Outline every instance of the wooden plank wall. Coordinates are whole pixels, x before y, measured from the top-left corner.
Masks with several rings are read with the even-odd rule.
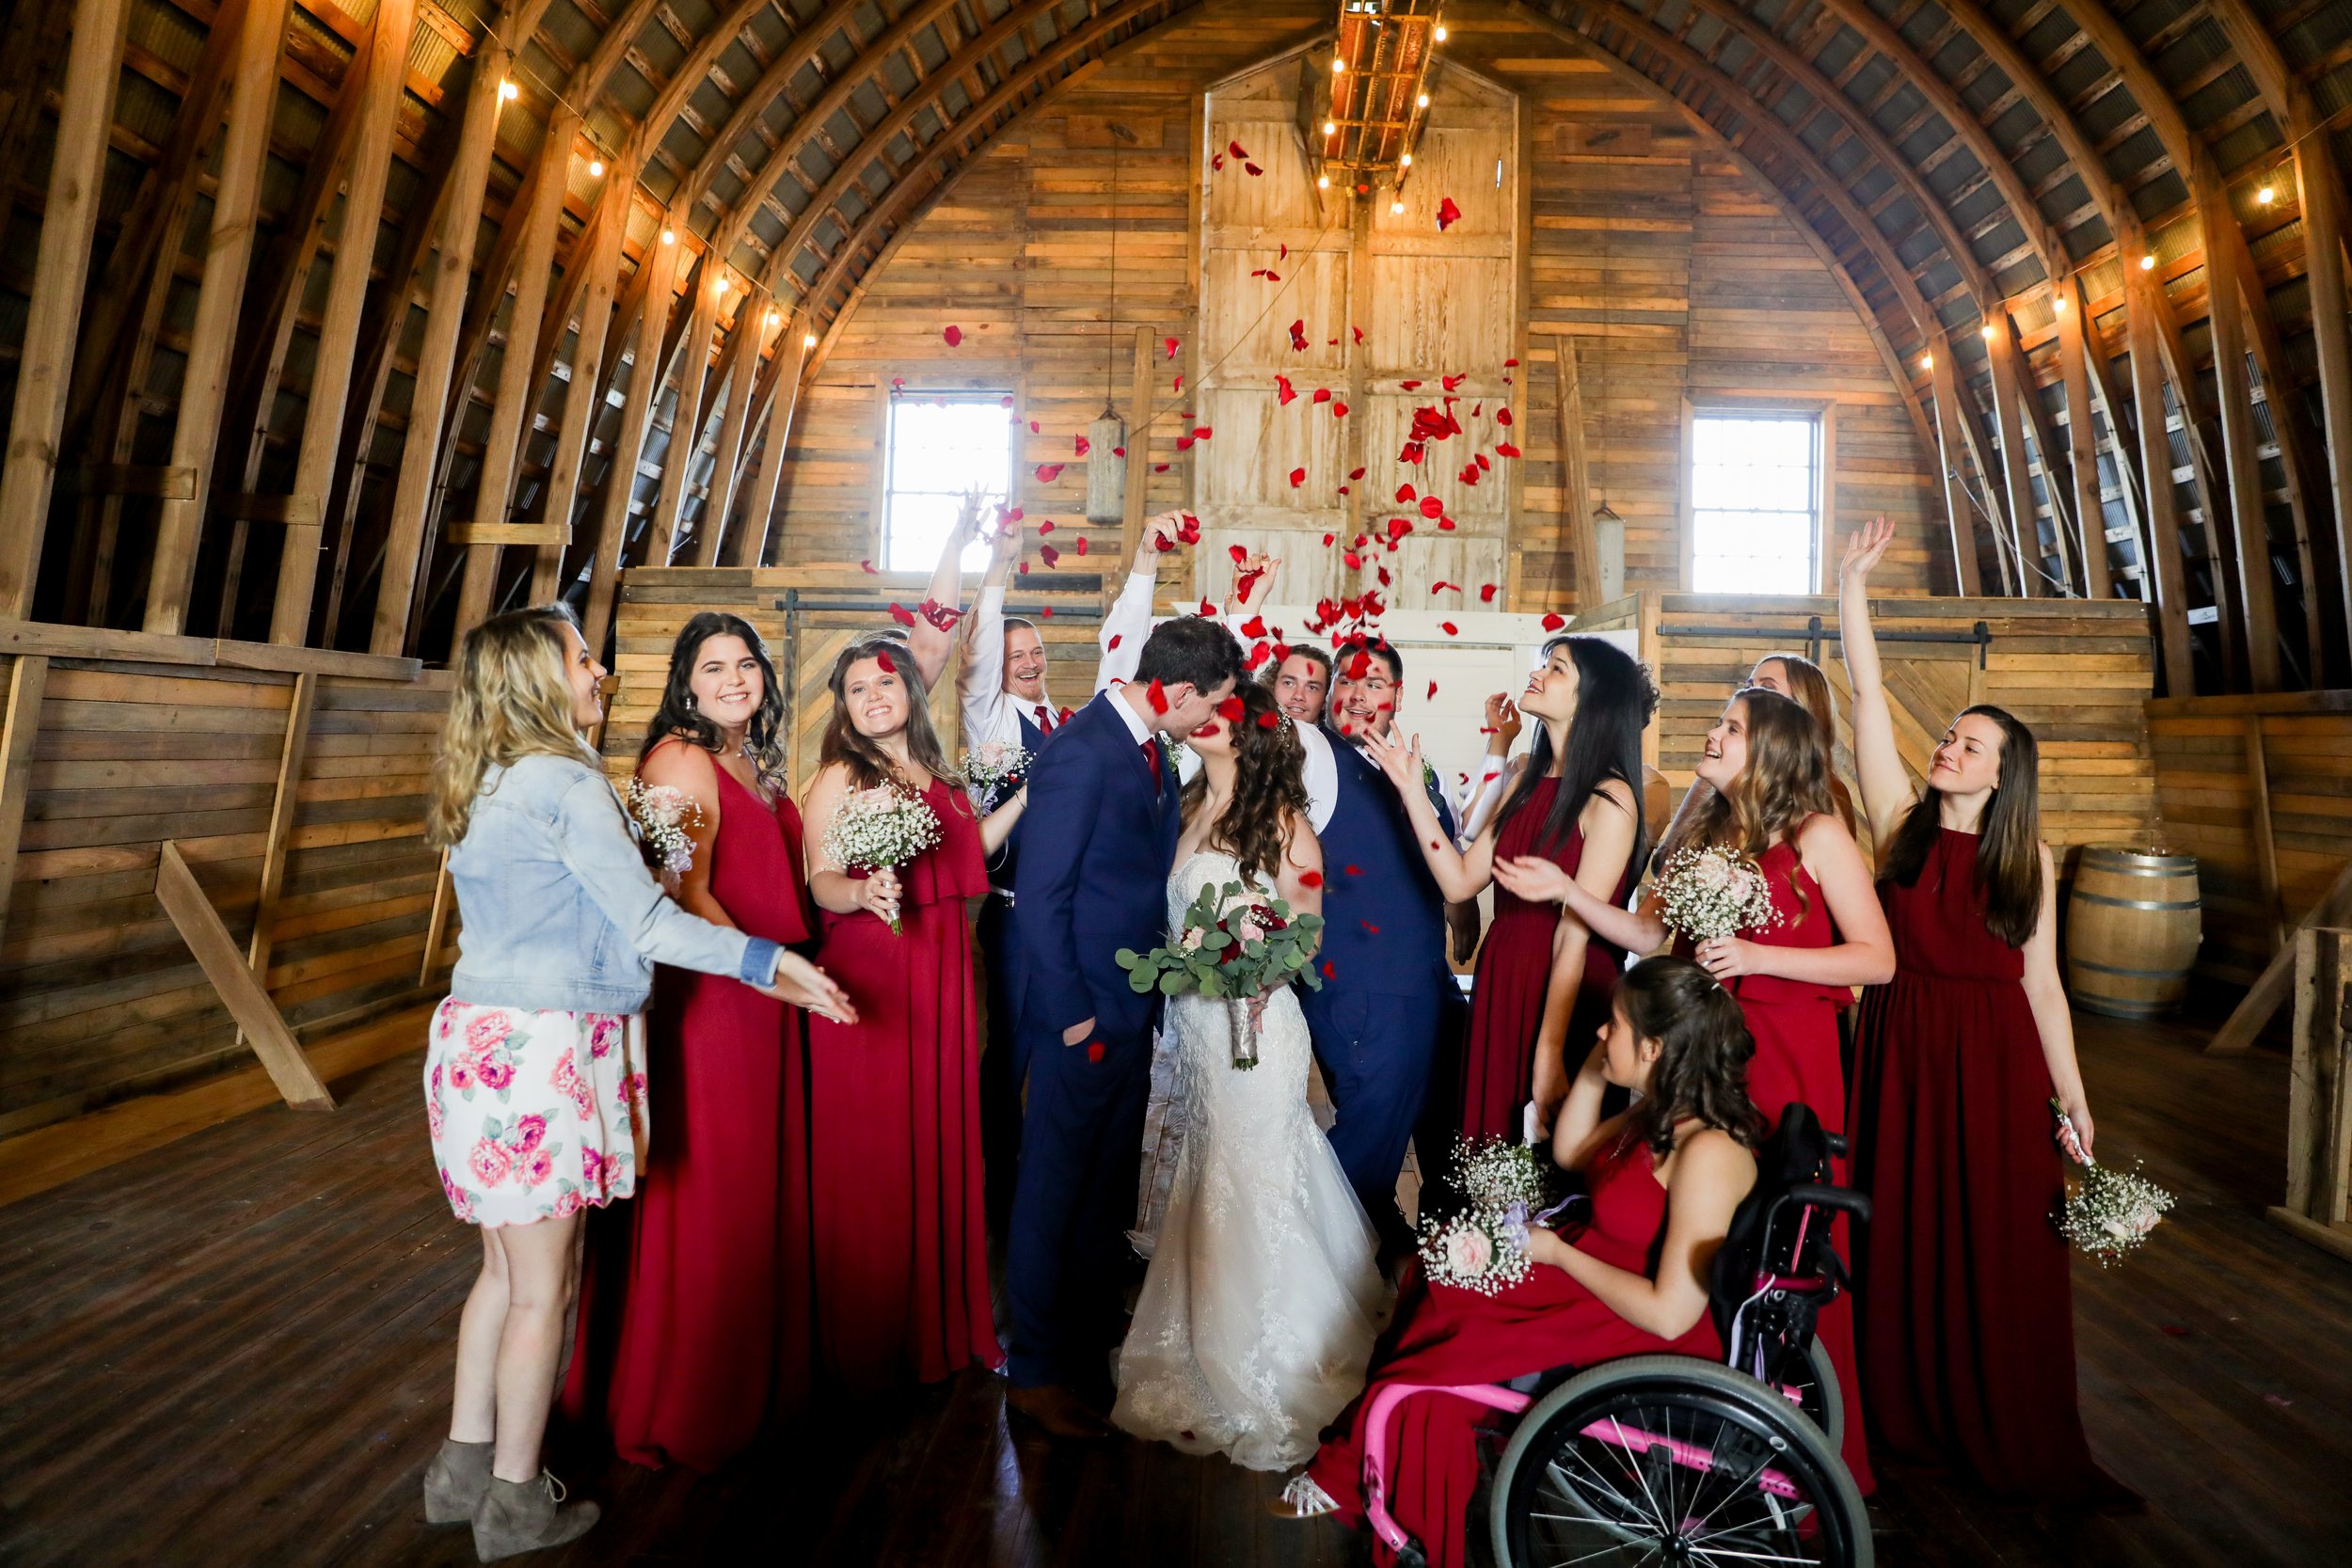
[[[1679,583],[1681,414],[1684,398],[1835,408],[1829,493],[1836,531],[1883,511],[1900,532],[1882,578],[1890,591],[1949,589],[1950,557],[1931,466],[1865,326],[1816,250],[1771,196],[1658,93],[1602,62],[1561,55],[1549,35],[1507,12],[1456,34],[1447,57],[1520,94],[1532,215],[1522,238],[1521,364],[1510,375],[1524,482],[1512,545],[1519,556],[1513,610],[1571,609],[1573,571],[1559,509],[1553,334],[1567,332],[1580,347],[1592,473],[1629,525],[1627,589]],[[786,468],[780,561],[797,566],[878,555],[878,466],[888,388],[1000,388],[1017,400],[1019,505],[1075,531],[1087,477],[1073,439],[1104,406],[1105,312],[1114,209],[1119,231],[1111,390],[1126,415],[1134,329],[1179,341],[1175,358],[1154,348],[1154,429],[1128,450],[1150,466],[1150,508],[1186,504],[1197,448],[1176,451],[1201,372],[1193,343],[1200,262],[1193,181],[1222,178],[1200,161],[1201,93],[1293,37],[1328,28],[1328,8],[1282,0],[1240,25],[1221,11],[1167,24],[997,144],[871,274],[803,401]],[[1136,130],[1141,148],[1121,148],[1114,205],[1107,120]],[[1306,305],[1270,315],[1324,326]],[[1183,572],[1170,569],[1168,602],[1187,596]]]
[[[1958,708],[1975,701],[2000,705],[2034,730],[2040,746],[2042,830],[2067,876],[2071,850],[2086,844],[2143,844],[2158,832],[2155,773],[2144,715],[2153,680],[2153,648],[2141,606],[2075,601],[1889,597],[1874,599],[1875,625],[1882,633],[1927,632],[1965,639],[1981,621],[1992,641],[1980,651],[1963,642],[1883,641],[1900,746],[1915,774],[1923,772],[1926,753]],[[1837,608],[1833,598],[1766,598],[1669,594],[1656,596],[1655,618],[1644,616],[1645,654],[1661,686],[1658,764],[1677,790],[1688,786],[1706,733],[1756,660],[1774,651],[1804,652],[1807,622],[1816,615],[1834,633]],[[1835,641],[1822,660],[1839,692],[1839,765],[1851,785],[1851,707]],[[1705,634],[1721,628],[1782,632],[1784,640]],[[1622,606],[1612,606],[1613,620],[1623,625]]]
[[[2165,836],[2174,848],[2197,855],[2206,916],[2199,974],[2238,987],[2251,984],[2278,949],[2280,928],[2298,925],[2352,861],[2352,691],[2339,689],[2273,695],[2158,699],[2147,705]]]
[[[153,893],[161,842],[173,839],[241,947],[251,940],[296,668],[311,667],[316,686],[268,947],[266,988],[298,1038],[313,1042],[438,995],[419,979],[438,859],[421,842],[427,770],[447,703],[447,676],[416,673],[415,661],[100,633],[130,654],[147,642],[243,650],[249,661],[286,665],[273,670],[143,657],[51,658],[25,783],[25,807],[0,957],[0,1139],[76,1117],[134,1096],[185,1088],[250,1068],[253,1057]],[[332,672],[378,666],[405,672],[389,677]],[[94,635],[58,627],[71,641]]]

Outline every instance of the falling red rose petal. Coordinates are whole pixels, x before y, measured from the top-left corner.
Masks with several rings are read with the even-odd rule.
[[[1313,870],[1307,870],[1300,873],[1298,879],[1300,885],[1309,888],[1318,888],[1324,884],[1324,879],[1321,873]]]
[[[1082,434],[1074,436],[1074,456],[1083,457],[1089,455],[1090,449],[1090,443],[1089,437]]]
[[[1089,1062],[1099,1063],[1104,1059],[1105,1053],[1105,1044],[1098,1040],[1089,1043],[1087,1048]]]
[[[1041,535],[1048,534],[1056,531],[1057,525],[1052,519],[1042,520],[1037,531]]]
[[[1433,680],[1428,683],[1425,698],[1434,698],[1438,689],[1438,683]]]
[[[1048,570],[1057,566],[1059,557],[1059,551],[1052,545],[1041,545],[1039,553]]]
[[[1437,221],[1441,233],[1449,229],[1453,223],[1458,221],[1461,215],[1459,209],[1451,198],[1442,198],[1437,213]]]
[[[1491,583],[1482,585],[1479,591],[1481,602],[1491,603],[1498,591],[1498,585]]]
[[[1170,360],[1174,359],[1179,344],[1179,339],[1172,337],[1164,338],[1164,344],[1167,356]]]
[[[1435,518],[1440,515],[1444,510],[1443,504],[1439,498],[1430,496],[1422,498],[1419,509],[1425,518]]]
[[[1063,465],[1057,463],[1039,466],[1035,471],[1035,477],[1040,483],[1049,484],[1055,483],[1062,472]]]
[[[885,673],[897,673],[897,666],[887,649],[878,649],[876,653],[876,661],[881,671]]]
[[[1521,450],[1513,443],[1506,441],[1497,443],[1495,450],[1498,456],[1516,459],[1521,457]]]
[[[1246,704],[1237,696],[1226,698],[1217,705],[1216,712],[1230,722],[1238,722],[1247,715]]]
[[[1306,470],[1303,467],[1294,468],[1289,475],[1289,483],[1294,488],[1299,487],[1303,483],[1306,476]]]
[[[1113,634],[1109,639],[1106,645],[1107,650],[1116,650],[1120,644],[1123,640],[1122,634]]]
[[[1558,630],[1565,625],[1565,618],[1556,613],[1546,613],[1541,620],[1541,627],[1548,632]]]
[[[1287,375],[1278,373],[1275,378],[1277,385],[1279,405],[1286,405],[1296,399],[1297,394]]]
[[[1162,682],[1155,678],[1149,684],[1148,696],[1152,708],[1156,713],[1166,713],[1168,709],[1168,702],[1164,691]]]
[[[948,346],[953,347],[959,346],[963,338],[960,326],[950,325],[944,329],[943,336]]]
[[[1453,622],[1444,622],[1440,624],[1440,628],[1450,637],[1458,635],[1458,629]]]
[[[879,575],[879,571],[870,559],[865,559],[860,562],[861,569],[870,575]]]
[[[888,612],[893,620],[904,626],[910,627],[914,624],[915,614],[900,604],[894,602],[888,607]]]

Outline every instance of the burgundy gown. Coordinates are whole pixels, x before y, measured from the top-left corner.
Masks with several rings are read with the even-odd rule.
[[[634,1201],[599,1215],[591,1235],[578,1343],[563,1396],[567,1415],[608,1424],[618,1452],[638,1465],[676,1463],[706,1471],[750,1445],[767,1420],[797,1417],[806,1401],[812,1366],[809,1196],[802,1013],[729,978],[659,967],[647,1030],[652,1139]],[[802,820],[787,796],[770,805],[718,767],[719,826],[710,852],[710,894],[740,929],[784,943],[811,937],[802,876]]]
[[[1677,1339],[1665,1340],[1629,1323],[1559,1267],[1535,1264],[1528,1279],[1491,1297],[1452,1286],[1427,1284],[1417,1259],[1407,1265],[1392,1323],[1375,1352],[1366,1391],[1341,1418],[1346,1433],[1324,1443],[1308,1472],[1341,1505],[1340,1519],[1354,1526],[1363,1518],[1361,1487],[1371,1397],[1389,1382],[1454,1385],[1498,1382],[1566,1365],[1581,1367],[1641,1354],[1676,1353],[1719,1360],[1723,1352],[1708,1315]],[[1394,1412],[1386,1473],[1391,1514],[1424,1549],[1432,1568],[1454,1568],[1465,1560],[1467,1513],[1479,1478],[1474,1435],[1486,1408],[1449,1395],[1426,1392],[1405,1401]],[[1667,1197],[1645,1145],[1628,1137],[1589,1169],[1592,1220],[1569,1239],[1577,1249],[1623,1270],[1649,1276],[1666,1227]],[[1383,1564],[1393,1560],[1385,1545],[1375,1543],[1375,1555]]]
[[[925,796],[942,823],[942,842],[897,870],[901,888],[901,933],[869,911],[824,913],[825,938],[818,961],[849,994],[861,1015],[854,1026],[809,1019],[811,1146],[818,1348],[827,1380],[852,1394],[946,1377],[972,1362],[1000,1366],[986,1267],[978,1085],[978,1031],[966,900],[987,892],[979,825],[962,790],[935,780]]]
[[[1552,942],[1562,911],[1555,903],[1528,903],[1498,883],[1494,885],[1494,920],[1477,957],[1463,1064],[1461,1130],[1466,1136],[1499,1136],[1517,1142],[1523,1132],[1523,1108],[1532,1097],[1534,1058],[1550,972]],[[1571,1078],[1609,1016],[1626,953],[1595,935],[1587,943],[1584,974],[1565,1038],[1567,1071]],[[1494,851],[1496,861],[1539,854],[1537,838],[1559,787],[1558,778],[1540,779],[1528,801],[1500,831]],[[1580,867],[1585,840],[1580,826],[1553,860],[1572,877]],[[1622,878],[1613,901],[1622,902],[1629,887]]]
[[[1858,1032],[1853,1112],[1853,1179],[1873,1199],[1873,1218],[1857,1245],[1857,1290],[1871,1436],[1882,1455],[1927,1466],[1962,1465],[1996,1492],[2023,1500],[2081,1499],[2115,1489],[2091,1458],[2078,1417],[2068,1249],[2050,1219],[2062,1196],[2061,1163],[2053,1139],[2052,1085],[2023,983],[2024,955],[1990,933],[1974,879],[1978,837],[1945,830],[1913,887],[1879,883],[1899,958],[1895,979],[1866,991]]]
[[[1748,1072],[1750,1097],[1770,1126],[1775,1126],[1791,1101],[1804,1101],[1830,1132],[1844,1132],[1847,1108],[1836,1016],[1851,1000],[1849,988],[1748,974],[1732,984],[1756,1048]],[[1768,880],[1780,919],[1772,928],[1744,934],[1759,946],[1826,948],[1839,942],[1821,887],[1803,866],[1793,843],[1772,845],[1756,863]],[[1846,1422],[1842,1453],[1858,1487],[1867,1496],[1875,1488],[1867,1455],[1854,1343],[1853,1297],[1843,1293],[1820,1318],[1816,1330],[1841,1385]],[[1842,1257],[1849,1246],[1847,1223],[1841,1215],[1834,1234]]]

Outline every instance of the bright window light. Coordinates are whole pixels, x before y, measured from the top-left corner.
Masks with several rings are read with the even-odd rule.
[[[930,392],[908,388],[891,399],[887,458],[890,483],[885,509],[882,555],[888,570],[930,572],[955,524],[968,490],[979,490],[984,507],[1006,502],[1011,467],[1013,420],[1005,390]],[[971,573],[985,570],[988,547],[977,543],[964,553],[963,568]]]
[[[1693,526],[1692,591],[1700,593],[1806,594],[1817,592],[1820,448],[1820,420],[1804,415],[1701,414],[1694,419],[1692,489]]]

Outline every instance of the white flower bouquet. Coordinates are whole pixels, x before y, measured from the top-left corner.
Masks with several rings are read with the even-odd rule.
[[[2083,1168],[2081,1180],[2070,1187],[2055,1223],[2070,1244],[2106,1267],[2145,1243],[2177,1198],[2138,1174],[2138,1161],[2129,1173],[2099,1164],[2083,1149],[2070,1118],[2056,1100],[2050,1102],[2058,1118],[2058,1139],[2068,1156]]]
[[[1492,1136],[1479,1139],[1457,1137],[1454,1150],[1454,1187],[1464,1198],[1464,1208],[1448,1218],[1423,1220],[1419,1252],[1428,1280],[1492,1295],[1526,1278],[1533,1265],[1528,1247],[1531,1225],[1548,1222],[1560,1209],[1534,1212],[1549,1195],[1546,1169],[1534,1148]]]
[[[704,817],[697,803],[684,790],[673,785],[647,785],[643,779],[631,778],[627,790],[628,806],[652,866],[672,879],[683,875],[692,864],[691,830],[701,827]]]
[[[1457,1134],[1454,1150],[1456,1187],[1471,1204],[1501,1209],[1518,1203],[1534,1209],[1546,1199],[1548,1183],[1534,1148],[1526,1143],[1513,1143],[1493,1135],[1473,1140]]]
[[[1684,847],[1670,858],[1658,880],[1664,926],[1698,942],[1772,927],[1779,922],[1769,883],[1755,861],[1742,853],[1721,846]]]
[[[1029,752],[1016,741],[988,740],[967,751],[964,760],[964,773],[967,784],[983,797],[994,794],[1023,776],[1033,760]]]
[[[883,785],[853,792],[845,799],[824,833],[822,847],[827,856],[846,869],[872,871],[900,866],[941,842],[942,829],[936,815],[924,800],[903,789]],[[902,920],[894,916],[889,925],[894,935],[902,932]]]

